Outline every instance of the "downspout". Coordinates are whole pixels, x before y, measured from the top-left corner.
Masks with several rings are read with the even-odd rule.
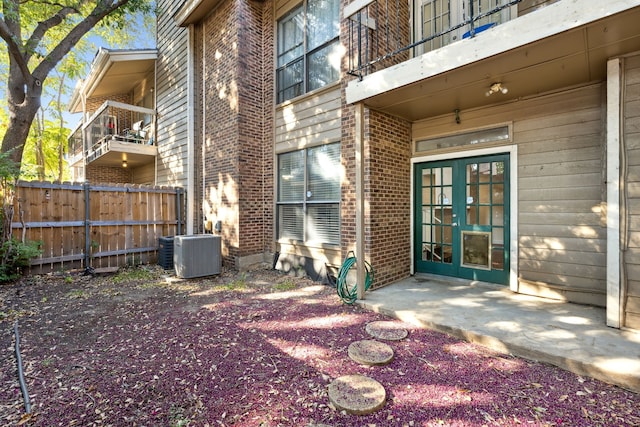
[[[606,145],[606,173],[607,209],[606,213],[607,237],[606,275],[607,279],[606,306],[606,324],[611,327],[620,328],[622,323],[622,298],[621,293],[623,277],[620,276],[624,263],[624,259],[622,255],[621,238],[623,231],[621,227],[621,216],[620,179],[621,157],[625,157],[621,149],[620,119],[622,112],[622,93],[621,86],[622,80],[620,59],[613,59],[607,62]]]
[[[158,185],[158,164],[159,152],[158,148],[159,144],[158,137],[158,119],[157,96],[157,86],[158,64],[158,55],[156,55],[156,59],[154,62],[154,72],[153,95],[153,108],[155,111],[153,118],[153,134],[152,136],[156,146],[156,155],[154,161],[154,185]]]
[[[364,299],[366,274],[365,263],[365,250],[364,222],[365,216],[364,187],[364,105],[361,101],[360,103],[355,104],[355,163],[356,205],[356,245],[357,273],[357,298],[361,300]]]
[[[194,25],[190,24],[187,29],[188,35],[187,68],[187,182],[186,235],[193,235],[195,196],[194,192],[195,188],[195,158],[194,151],[195,137],[194,84],[195,77],[194,74]]]
[[[205,48],[206,23],[206,19],[202,22],[201,39],[201,69],[200,96],[202,100],[201,107],[201,160],[201,194],[200,207],[202,215],[203,223],[206,224],[208,220],[208,217],[211,212],[206,212],[205,209],[206,181],[207,171],[205,167],[205,153],[206,117],[206,113],[207,111],[205,99],[205,79],[206,61]],[[202,231],[207,232],[205,224]],[[214,232],[213,228],[209,231],[213,234]]]

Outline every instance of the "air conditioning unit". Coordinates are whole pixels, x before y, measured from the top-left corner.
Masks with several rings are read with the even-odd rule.
[[[203,234],[201,235],[175,236],[174,239],[173,258],[176,275],[181,278],[189,278],[213,275],[221,273],[222,260],[221,253],[221,240],[220,236]]]

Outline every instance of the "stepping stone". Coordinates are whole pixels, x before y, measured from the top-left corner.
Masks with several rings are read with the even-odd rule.
[[[358,363],[366,365],[384,365],[390,363],[394,357],[393,349],[388,344],[373,340],[363,340],[352,343],[348,348],[348,354],[350,358]]]
[[[399,326],[397,322],[389,321],[373,321],[375,322],[368,323],[365,328],[366,332],[372,336],[378,339],[396,341],[404,339],[408,334],[407,330]]]
[[[339,410],[343,410],[349,414],[360,415],[370,414],[382,408],[386,401],[386,393],[384,388],[380,383],[373,379],[358,374],[339,377],[328,386],[328,396],[331,404]]]

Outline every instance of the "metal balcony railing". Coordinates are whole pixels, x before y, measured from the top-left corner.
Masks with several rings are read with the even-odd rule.
[[[134,144],[155,145],[155,110],[114,101],[106,101],[90,118],[75,129],[68,139],[70,157],[75,158],[79,155],[83,155],[87,163],[98,157],[107,150],[111,141]]]
[[[344,9],[348,36],[348,73],[361,79],[372,72],[403,62],[413,56],[439,48],[458,40],[473,37],[477,34],[496,25],[515,18],[519,15],[560,0],[542,0],[538,1],[524,0],[464,0],[408,2],[404,0],[355,0]],[[413,3],[422,5],[411,12],[410,8]],[[524,12],[510,12],[521,8]],[[513,7],[523,2],[520,8]]]

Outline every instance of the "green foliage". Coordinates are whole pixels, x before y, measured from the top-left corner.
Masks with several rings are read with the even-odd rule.
[[[0,267],[0,283],[8,282],[17,278],[22,274],[23,269],[29,266],[29,260],[40,255],[40,242],[22,242],[19,240],[11,237],[6,241],[4,241],[0,247],[0,254],[3,261]]]
[[[62,159],[67,150],[67,135],[71,132],[68,128],[67,103],[78,79],[86,74],[99,45],[125,49],[154,47],[155,41],[151,35],[155,34],[155,0],[128,0],[92,27],[83,22],[89,15],[98,16],[112,8],[116,2],[105,0],[78,2],[74,0],[64,0],[50,2],[7,0],[0,8],[1,19],[13,29],[15,25],[19,27],[18,31],[5,33],[2,38],[5,48],[0,50],[0,81],[9,82],[10,71],[9,62],[13,61],[13,70],[17,70],[16,57],[9,54],[10,39],[29,61],[22,65],[42,84],[42,94],[31,96],[40,99],[39,120],[23,116],[10,119],[6,113],[9,85],[0,84],[0,138],[3,142],[3,150],[13,146],[22,159],[24,172],[20,179],[31,179],[64,181],[70,178],[69,166]],[[11,140],[10,144],[5,145],[4,136],[8,129],[13,129],[32,119],[28,141]],[[87,34],[78,41],[68,36],[73,32],[81,34]],[[14,83],[13,87],[22,86],[22,82]],[[25,85],[25,96],[31,97]],[[55,65],[54,70],[50,69],[49,64]]]
[[[29,137],[27,141],[23,155],[20,179],[28,181],[38,180],[51,181],[65,181],[70,179],[70,171],[66,163],[61,177],[58,172],[58,163],[60,159],[60,153],[66,151],[67,139],[71,131],[50,120],[45,120],[42,128],[39,129],[35,122],[31,129]],[[43,155],[40,161],[37,154],[39,146]],[[63,150],[59,149],[63,146]]]
[[[69,298],[78,299],[85,299],[89,297],[89,295],[82,289],[75,289],[73,290],[72,290],[67,294]]]
[[[13,214],[15,207],[15,195],[14,190],[18,167],[10,158],[8,153],[0,153],[0,197],[2,200],[2,208],[0,211],[0,283],[8,282],[17,278],[21,275],[24,268],[29,266],[30,259],[39,256],[41,252],[40,248],[41,242],[24,242],[16,238],[12,234],[11,224],[13,220]]]
[[[113,283],[120,283],[132,281],[147,280],[153,279],[154,277],[152,273],[146,269],[142,268],[126,268],[120,270],[112,279]]]
[[[228,290],[235,291],[241,291],[246,289],[247,287],[246,274],[242,273],[237,279],[227,284],[223,285],[224,288]]]
[[[289,291],[297,288],[296,282],[293,280],[289,278],[287,278],[287,279],[274,285],[274,290],[279,291]]]

